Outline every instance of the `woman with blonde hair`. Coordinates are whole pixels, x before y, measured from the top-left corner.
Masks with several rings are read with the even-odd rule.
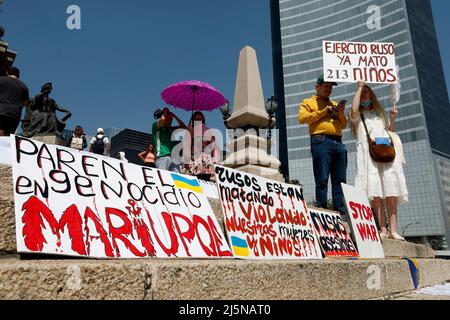
[[[382,238],[389,238],[399,240],[406,240],[397,233],[397,204],[408,201],[408,193],[403,168],[404,159],[403,150],[400,139],[395,133],[395,121],[398,111],[394,105],[391,109],[389,123],[388,122],[385,113],[372,89],[363,82],[359,80],[349,117],[352,132],[356,139],[357,151],[357,174],[355,178],[355,187],[365,191],[374,209],[379,225]],[[367,135],[377,144],[389,144],[394,146],[396,155],[394,161],[387,163],[375,162],[370,155]],[[389,232],[386,223],[386,208],[389,221]]]

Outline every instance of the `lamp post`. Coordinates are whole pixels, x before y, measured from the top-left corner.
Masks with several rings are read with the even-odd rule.
[[[403,238],[408,227],[412,226],[410,225],[416,225],[421,223],[419,222],[413,222],[415,223],[410,223],[404,227],[402,229],[402,236]]]
[[[269,130],[267,139],[269,144],[269,148],[268,153],[270,156],[271,152],[271,146],[272,130],[275,126],[275,122],[273,121],[275,117],[275,114],[278,108],[278,103],[273,95],[266,103],[265,107],[269,117],[269,121],[268,128]]]
[[[226,100],[226,104],[220,107],[220,110],[223,116],[224,125],[228,130],[229,128],[227,121],[231,116],[230,109],[231,111],[231,105],[228,99]]]

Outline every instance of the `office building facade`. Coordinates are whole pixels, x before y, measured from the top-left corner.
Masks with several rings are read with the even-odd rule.
[[[308,126],[298,124],[298,108],[302,100],[315,94],[315,83],[318,76],[323,73],[322,50],[322,41],[391,42],[395,44],[397,62],[401,84],[401,98],[398,104],[399,114],[396,123],[396,131],[402,139],[407,162],[404,167],[409,193],[409,203],[399,206],[399,233],[404,233],[409,239],[433,244],[436,248],[445,247],[445,243],[450,237],[450,144],[447,140],[450,135],[450,106],[431,9],[430,0],[270,0],[271,12],[275,93],[280,105],[277,115],[280,139],[280,156],[284,173],[292,179],[298,179],[305,187],[305,196],[313,201],[315,194]],[[356,172],[356,144],[350,130],[346,129],[343,136],[348,152],[347,182],[353,185]],[[337,101],[344,99],[352,101],[356,85],[343,83],[334,89],[332,98]],[[387,85],[372,85],[383,106],[389,113],[391,87]]]
[[[111,140],[111,149],[110,153],[112,158],[119,158],[119,152],[125,152],[125,158],[131,163],[139,165],[143,165],[142,160],[138,156],[139,153],[147,149],[149,145],[152,141],[152,135],[148,133],[138,131],[130,129],[125,129],[117,134],[115,134]]]

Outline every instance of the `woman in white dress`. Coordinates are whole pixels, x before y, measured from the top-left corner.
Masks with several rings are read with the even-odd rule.
[[[384,110],[380,105],[376,96],[371,88],[362,81],[360,81],[357,88],[350,113],[350,123],[352,132],[356,139],[357,149],[357,174],[355,180],[355,187],[365,191],[369,199],[372,203],[379,225],[382,238],[388,238],[405,241],[406,240],[397,233],[397,204],[408,201],[408,193],[403,168],[404,158],[402,145],[399,137],[394,133],[395,129],[395,121],[398,111],[395,107],[391,108],[389,125]],[[391,163],[382,163],[376,162],[371,158],[366,133],[362,119],[361,114],[363,114],[369,135],[373,141],[380,141],[387,138],[393,143],[396,153],[395,160]],[[386,221],[386,206],[389,220],[389,230],[388,232]]]

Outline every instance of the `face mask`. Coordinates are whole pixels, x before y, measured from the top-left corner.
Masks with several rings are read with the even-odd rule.
[[[361,101],[360,103],[360,107],[361,106],[365,108],[369,107],[372,103],[372,102],[369,98],[369,100],[365,102]]]

